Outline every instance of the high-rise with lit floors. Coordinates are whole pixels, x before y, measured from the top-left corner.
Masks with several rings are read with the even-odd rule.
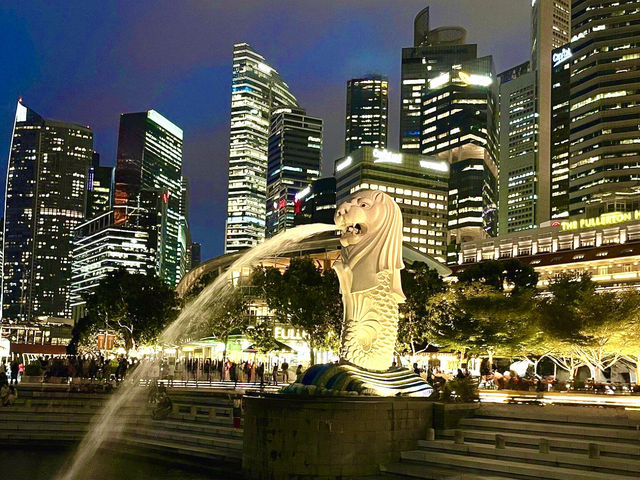
[[[90,219],[107,212],[112,208],[114,202],[115,186],[115,168],[106,166],[100,165],[100,156],[97,152],[93,152],[92,164],[89,170],[87,186],[87,199],[86,218]]]
[[[568,139],[568,192],[566,210],[569,217],[597,216],[604,213],[632,210],[640,206],[640,0],[572,0],[571,5],[571,42],[554,53],[563,68],[555,72],[557,83],[569,76],[569,90],[568,103],[558,99],[558,108],[564,104],[568,111],[569,128],[565,130],[565,138],[556,138],[558,148]]]
[[[452,66],[477,58],[477,44],[465,44],[466,32],[462,27],[442,27],[429,30],[429,8],[425,7],[416,17],[414,23],[414,46],[402,48],[401,85],[400,129],[400,136],[399,147],[402,152],[419,154],[421,150],[420,143],[422,120],[421,113],[424,97],[428,89],[428,81],[449,71]]]
[[[536,214],[538,187],[537,164],[537,125],[536,72],[530,71],[530,62],[526,62],[499,75],[500,80],[499,95],[500,100],[499,173],[499,202],[498,229],[500,235],[524,230],[536,227]]]
[[[182,253],[180,248],[181,228],[182,162],[183,130],[154,110],[143,112],[122,114],[120,120],[116,174],[116,191],[115,200],[116,206],[140,207],[144,197],[151,195],[161,200],[156,265],[156,273],[170,285],[176,285],[181,278]],[[116,210],[115,223],[126,220],[120,216],[124,210]]]
[[[304,194],[309,193],[312,182],[320,177],[322,150],[322,131],[323,123],[321,119],[308,116],[302,108],[284,107],[272,111],[268,150],[267,193],[266,213],[266,236],[271,237],[282,231],[294,226],[295,215],[300,213],[302,204],[299,198]]]
[[[569,0],[533,0],[531,14],[531,61],[513,68],[500,75],[500,176],[499,231],[503,234],[535,228],[550,219],[553,214],[553,205],[558,193],[552,190],[553,163],[551,118],[556,112],[552,108],[552,95],[557,93],[556,86],[552,89],[553,49],[567,42],[569,38],[570,26]]]
[[[365,146],[336,161],[334,168],[336,191],[335,203],[339,205],[350,195],[360,190],[379,190],[387,193],[399,206],[403,216],[403,242],[422,252],[433,256],[441,262],[445,262],[447,247],[447,198],[449,186],[449,164],[445,161],[422,155],[393,152],[386,149],[375,149],[369,146]]]
[[[451,66],[449,70],[430,80],[423,99],[422,118],[421,150],[423,155],[431,155],[445,161],[451,166],[450,173],[448,203],[448,220],[449,262],[457,258],[455,252],[460,243],[497,234],[498,173],[497,156],[497,98],[498,88],[491,55]]]
[[[276,70],[267,64],[265,59],[244,42],[233,46],[233,70],[231,100],[230,150],[229,157],[227,213],[225,233],[225,252],[231,252],[255,246],[264,239],[265,231],[269,129],[272,111],[282,106],[298,106],[298,102]]]
[[[570,123],[570,171],[569,216],[602,213],[638,208],[640,177],[640,1],[586,0],[572,0],[571,32]]]
[[[551,148],[552,86],[553,50],[568,42],[571,34],[570,17],[570,0],[532,0],[531,59],[532,71],[535,71],[536,89],[537,138],[536,167],[537,184],[535,222],[536,226],[551,219],[551,205],[552,201],[551,182],[552,169]]]
[[[371,146],[375,148],[387,148],[388,120],[388,79],[380,75],[370,75],[363,78],[352,79],[347,82],[347,93],[345,131],[345,156],[362,146]]]
[[[82,222],[85,214],[88,172],[91,165],[93,149],[93,134],[89,127],[45,119],[18,101],[11,143],[5,195],[4,250],[2,300],[3,320],[33,321],[41,317],[69,317],[68,303],[73,229]]]

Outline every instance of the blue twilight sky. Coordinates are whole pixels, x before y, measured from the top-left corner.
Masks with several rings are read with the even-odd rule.
[[[203,260],[222,253],[226,195],[232,44],[247,41],[277,69],[308,112],[325,120],[324,172],[329,173],[334,160],[342,154],[346,80],[374,71],[390,77],[390,147],[397,147],[401,48],[412,44],[413,16],[428,3],[431,7],[431,26],[460,25],[468,29],[468,41],[478,43],[480,55],[492,54],[499,72],[528,59],[530,39],[530,0],[237,0],[3,0],[0,4],[0,126],[0,178],[4,179],[16,100],[23,96],[24,103],[45,117],[90,125],[94,132],[95,147],[106,164],[115,165],[119,113],[156,109],[185,130],[184,173],[191,183],[191,226],[194,240],[203,244]]]

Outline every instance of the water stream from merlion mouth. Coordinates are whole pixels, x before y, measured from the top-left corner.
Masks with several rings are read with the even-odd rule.
[[[262,260],[278,256],[297,247],[310,238],[320,233],[337,230],[335,225],[317,223],[300,226],[287,230],[249,250],[240,257],[223,273],[207,286],[203,290],[194,301],[184,307],[177,319],[168,326],[159,336],[159,344],[175,344],[185,333],[198,331],[198,325],[207,320],[207,314],[221,304],[220,300],[233,289],[232,280],[233,274],[245,268],[251,268]],[[57,480],[74,480],[87,478],[85,472],[89,472],[91,460],[105,442],[115,441],[122,435],[129,418],[136,416],[147,391],[141,384],[144,380],[152,378],[151,374],[157,372],[159,359],[152,361],[143,361],[120,386],[96,416],[74,455],[58,475]]]

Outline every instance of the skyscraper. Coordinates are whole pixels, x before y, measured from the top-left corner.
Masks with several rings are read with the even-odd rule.
[[[110,273],[122,268],[133,274],[145,274],[155,268],[155,254],[154,249],[157,243],[156,230],[148,228],[149,221],[155,222],[154,213],[139,207],[118,206],[114,209],[90,219],[74,228],[69,308],[75,321],[85,316],[86,297],[96,289],[102,279]],[[116,217],[123,219],[117,226],[115,221]]]
[[[100,156],[97,152],[93,152],[92,160],[92,164],[89,170],[87,186],[87,201],[86,218],[90,219],[107,212],[112,208],[114,202],[115,186],[115,168],[100,165]]]
[[[266,215],[266,236],[269,237],[294,226],[295,215],[300,212],[301,205],[299,199],[301,192],[310,187],[311,183],[320,176],[322,149],[322,120],[307,115],[303,109],[285,107],[274,110],[271,115],[268,155]]]
[[[500,85],[499,94],[500,102],[499,197],[499,234],[505,234],[537,227],[536,209],[538,204],[537,123],[536,72],[530,71],[530,61],[499,75]]]
[[[429,8],[425,7],[416,17],[414,23],[414,46],[403,48],[402,53],[400,129],[400,150],[407,153],[420,153],[421,117],[421,112],[424,96],[427,90],[428,81],[450,70],[451,66],[477,58],[477,44],[465,44],[466,32],[462,27],[443,27],[429,30]]]
[[[122,114],[120,120],[116,174],[116,187],[115,204],[133,207],[141,207],[141,192],[153,192],[154,197],[162,199],[162,217],[158,239],[156,271],[159,276],[171,285],[176,285],[181,277],[181,263],[182,255],[180,247],[181,229],[182,162],[183,130],[154,110],[144,112]],[[121,211],[117,211],[115,222],[125,221],[119,215]]]
[[[403,214],[403,241],[421,252],[431,254],[440,261],[445,262],[447,243],[447,200],[449,176],[449,166],[447,162],[430,157],[414,154],[398,153],[366,146],[359,149],[347,156],[336,161],[334,170],[336,179],[336,203],[340,204],[347,196],[363,189],[379,190],[387,193],[396,201]]]
[[[362,78],[352,79],[347,82],[347,93],[345,131],[345,156],[362,146],[371,146],[375,148],[387,148],[388,114],[388,79],[380,75],[370,75]]]
[[[535,224],[540,224],[549,220],[551,213],[551,141],[552,89],[551,72],[553,63],[552,58],[552,51],[568,42],[570,38],[570,0],[532,0],[532,22],[531,59],[532,69],[535,73],[537,106],[536,111],[537,117],[537,170],[536,174],[537,182]]]
[[[449,70],[430,80],[423,98],[421,147],[422,155],[433,155],[451,165],[448,201],[448,215],[449,241],[451,245],[451,261],[456,261],[455,248],[462,242],[497,234],[498,169],[497,160],[497,83],[491,55],[451,66]]]
[[[5,198],[4,251],[2,301],[3,319],[31,321],[41,317],[69,317],[68,303],[71,268],[70,254],[74,227],[84,220],[88,173],[92,161],[93,135],[89,127],[43,119],[19,100],[17,107],[11,144]]]
[[[298,102],[276,70],[267,64],[264,58],[256,52],[246,43],[234,44],[233,57],[233,73],[231,101],[230,153],[229,158],[227,214],[225,233],[225,252],[231,252],[254,246],[262,241],[265,235],[266,197],[269,129],[271,112],[279,107],[288,106],[298,106]]]
[[[569,88],[568,105],[559,98],[554,108],[568,107],[568,128],[564,129],[565,138],[557,137],[554,145],[560,156],[563,143],[568,147],[568,217],[595,216],[604,213],[632,210],[640,206],[640,136],[640,102],[638,95],[640,91],[640,55],[638,47],[640,43],[640,0],[623,1],[599,0],[572,0],[571,5],[571,43],[554,51],[555,76],[553,81],[560,83],[569,75]],[[558,117],[553,126],[554,131],[566,124],[566,118]]]
[[[333,223],[336,209],[336,177],[324,177],[313,181],[311,185],[310,189],[306,189],[298,195],[298,199],[301,203],[301,210],[296,215],[295,221],[296,225],[312,223]]]

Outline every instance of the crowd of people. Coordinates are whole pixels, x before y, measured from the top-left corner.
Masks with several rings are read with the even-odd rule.
[[[237,361],[217,359],[183,358],[149,356],[142,359],[132,358],[123,355],[108,357],[102,354],[86,354],[51,357],[39,357],[30,361],[25,368],[24,358],[18,357],[6,362],[0,361],[0,377],[5,374],[8,385],[17,385],[26,368],[27,374],[41,376],[44,382],[52,382],[54,378],[65,379],[79,379],[97,382],[121,382],[142,363],[154,362],[148,374],[149,379],[165,380],[171,385],[176,381],[188,381],[248,383],[264,385],[276,385],[292,382],[302,374],[303,366],[299,364],[293,373],[287,361],[271,363],[246,360]]]
[[[294,378],[287,362],[268,364],[270,363],[245,360],[235,362],[231,360],[213,359],[187,358],[180,360],[170,358],[163,359],[158,368],[157,377],[168,381],[171,386],[175,380],[186,381],[196,380],[210,382],[217,381],[239,383],[250,383],[264,385],[277,385],[281,383],[289,383],[302,374],[303,369],[302,365],[298,365]]]

